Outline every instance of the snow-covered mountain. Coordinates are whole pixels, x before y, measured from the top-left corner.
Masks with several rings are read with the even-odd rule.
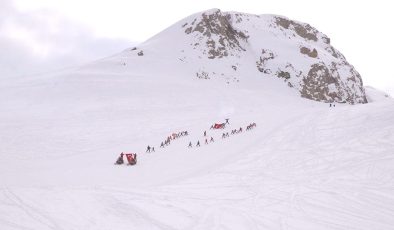
[[[286,29],[276,24],[264,27],[271,38],[262,36],[274,54],[267,59],[256,44],[260,44],[259,38],[235,28],[252,21],[285,20],[281,17],[242,15],[242,21],[235,23],[236,13],[223,13],[213,10],[192,16],[174,25],[138,47],[82,67],[40,75],[0,82],[0,230],[99,230],[214,229],[239,230],[247,229],[392,230],[394,225],[394,99],[368,86],[365,91],[369,103],[363,104],[354,99],[355,105],[334,103],[332,107],[328,104],[302,98],[299,93],[303,82],[290,71],[286,85],[274,75],[282,60],[306,60],[292,63],[297,70],[310,67],[316,58],[305,57],[298,52],[300,48],[294,41],[327,46],[319,42],[324,36],[317,32],[318,41],[309,41],[313,32],[301,33],[294,21]],[[138,162],[135,166],[113,165],[121,152],[138,154]],[[163,148],[158,147],[168,136],[183,131],[188,131],[189,135],[174,140]],[[328,59],[320,46],[310,46],[310,55]],[[226,118],[231,120],[225,129],[213,130],[208,128],[214,123],[224,122]],[[224,24],[216,29],[215,24],[204,25],[204,17],[216,18]],[[297,31],[307,38],[286,38],[282,35]],[[246,132],[246,126],[255,122],[258,126]],[[155,147],[156,152],[146,153],[147,145]],[[232,130],[241,128],[242,132],[231,134]],[[342,65],[340,73],[347,73]],[[316,76],[325,72],[317,70]],[[204,35],[209,32],[212,40]],[[222,138],[228,131],[229,137]],[[286,86],[290,82],[293,88]]]
[[[190,16],[176,23],[139,46],[127,50],[112,59],[124,66],[127,71],[138,72],[142,74],[151,73],[183,74],[187,77],[196,77],[202,79],[220,79],[229,84],[238,83],[252,77],[270,77],[279,79],[299,92],[302,97],[318,101],[328,102],[367,103],[361,77],[354,67],[348,63],[343,55],[331,45],[328,37],[314,28],[307,24],[291,20],[281,16],[269,15],[255,15],[231,12],[223,12],[218,9],[214,9]]]

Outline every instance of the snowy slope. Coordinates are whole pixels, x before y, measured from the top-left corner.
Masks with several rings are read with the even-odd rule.
[[[370,86],[366,86],[365,89],[367,93],[368,101],[371,102],[386,100],[392,100],[392,97],[387,93],[374,88]]]
[[[1,87],[0,126],[1,151],[0,160],[0,223],[1,229],[287,229],[392,229],[394,219],[393,174],[394,107],[391,99],[357,106],[339,105],[331,109],[327,105],[298,98],[291,90],[283,89],[277,81],[270,79],[244,87],[195,80],[187,81],[181,76],[174,76],[170,80],[161,76],[142,76],[126,74],[101,74],[76,71],[56,76],[44,76],[40,79],[5,85]],[[221,131],[208,131],[208,135],[215,137],[215,143],[192,149],[186,147],[189,141],[203,141],[202,133],[214,122],[219,122],[229,117],[231,124],[227,131],[255,122],[259,125],[253,130],[221,140]],[[135,167],[114,166],[113,162],[121,151],[137,152],[140,160]],[[169,133],[188,130],[191,137],[177,140],[164,150],[157,147]],[[143,153],[147,144],[156,146],[156,153]]]
[[[223,77],[213,77],[208,80],[196,77],[193,67],[199,58],[186,65],[179,64],[169,46],[160,47],[167,52],[153,48],[161,42],[157,36],[138,47],[135,52],[143,51],[143,57],[126,51],[83,67],[72,70],[0,83],[0,229],[8,230],[35,229],[39,230],[54,229],[80,230],[99,229],[303,229],[391,229],[394,224],[394,100],[368,88],[366,92],[372,103],[355,105],[341,104],[331,107],[327,104],[301,98],[296,90],[291,89],[275,78],[256,75],[238,75],[234,78],[227,78],[233,69],[214,64],[204,65],[202,71],[223,71]],[[134,166],[117,166],[113,164],[121,151],[138,153],[138,164]],[[159,148],[160,142],[172,133],[188,130],[191,135],[173,141],[169,147]],[[209,130],[210,124],[221,122],[230,118],[230,125],[224,130]],[[222,133],[241,127],[244,132],[222,139]],[[241,52],[243,65],[252,65],[253,55]],[[203,131],[215,139],[214,143],[204,144]],[[156,153],[144,153],[147,145],[155,146]],[[256,121],[257,127],[250,131],[245,130],[245,126]],[[216,63],[232,63],[231,59],[211,59]],[[239,72],[252,73],[252,69],[240,67]],[[171,34],[174,27],[170,27],[164,34]],[[194,147],[199,139],[202,147]],[[194,146],[186,147],[191,140]]]

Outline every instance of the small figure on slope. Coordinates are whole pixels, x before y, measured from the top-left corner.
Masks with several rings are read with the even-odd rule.
[[[118,164],[119,165],[124,163],[123,158],[123,154],[124,156],[123,152],[122,152],[115,163],[116,164]]]

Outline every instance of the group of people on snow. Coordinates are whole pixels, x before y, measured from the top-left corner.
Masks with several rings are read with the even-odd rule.
[[[248,131],[256,127],[257,126],[256,123],[251,123],[251,124],[247,126],[246,131]]]
[[[148,145],[147,148],[146,152],[148,153],[153,152],[155,152],[155,148]]]
[[[170,145],[171,141],[179,138],[184,136],[188,136],[188,131],[181,131],[183,132],[173,133],[171,135],[167,136],[166,140],[163,142],[161,142],[160,148],[164,148],[166,146]]]
[[[241,133],[243,130],[241,126],[239,129],[235,129],[231,131],[232,136],[234,134],[236,134]]]
[[[207,133],[206,135],[206,131],[204,131],[205,143],[206,145],[210,143],[210,142],[214,142],[214,138],[212,137],[211,136],[209,142],[207,137],[206,139]],[[193,146],[192,142],[190,140],[188,147],[188,148],[192,148]],[[198,140],[195,147],[200,147],[201,145],[200,146],[200,141]]]
[[[118,158],[115,164],[124,164],[123,156],[125,155],[129,165],[133,165],[137,163],[137,154],[133,153],[128,153],[124,154],[123,151]],[[181,131],[183,132],[173,133],[166,138],[163,142],[161,142],[160,148],[164,148],[166,146],[170,145],[171,141],[172,141],[181,137],[189,135],[188,131]],[[211,136],[212,137],[207,137],[207,131],[203,131],[203,136],[205,140],[205,145],[207,145],[212,142],[214,142],[214,138]],[[239,129],[235,129],[231,131],[231,135],[237,134],[242,132],[243,130],[241,126]],[[256,127],[256,123],[251,123],[246,127],[246,131],[248,131]],[[155,148],[152,146],[148,145],[146,151],[147,153],[154,152],[155,152]],[[219,124],[219,127],[223,129],[227,123],[228,125],[229,123],[229,119],[224,119],[227,121],[224,123]],[[229,133],[227,132],[222,134],[222,139],[229,137]],[[194,147],[200,147],[201,145],[199,139]],[[188,148],[192,148],[193,146],[192,142],[190,140],[188,147]],[[213,126],[212,124],[211,129],[218,129]],[[214,124],[217,126],[218,124]],[[331,108],[331,103],[330,106]]]

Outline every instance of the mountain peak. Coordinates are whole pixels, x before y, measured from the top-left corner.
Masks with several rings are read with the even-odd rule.
[[[212,59],[217,58],[221,58],[229,55],[229,52],[233,49],[237,51],[245,51],[245,48],[241,47],[240,40],[247,41],[247,36],[243,32],[235,30],[229,20],[230,18],[228,14],[224,14],[218,9],[211,9],[213,10],[206,11],[201,14],[200,20],[195,19],[189,24],[187,21],[183,26],[187,35],[196,37],[200,40],[204,40],[206,47],[209,47],[208,54],[208,58]],[[194,46],[200,45],[199,43],[195,43]]]
[[[251,79],[277,78],[289,87],[298,91],[300,96],[313,100],[325,102],[336,102],[354,104],[367,102],[361,76],[339,51],[330,44],[330,38],[307,23],[298,22],[279,15],[257,15],[235,12],[224,12],[219,9],[210,9],[187,17],[153,37],[138,47],[125,53],[130,66],[134,66],[133,71],[139,70],[158,73],[179,74],[206,80],[213,79],[222,80],[228,84],[238,84]],[[147,61],[161,63],[156,68],[140,69]],[[122,56],[122,61],[126,60]]]

